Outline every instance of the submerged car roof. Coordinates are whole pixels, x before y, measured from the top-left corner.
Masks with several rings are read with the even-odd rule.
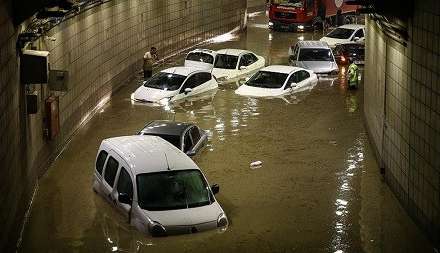
[[[201,72],[199,71],[205,72],[209,72],[202,69],[194,67],[185,67],[181,66],[179,67],[174,67],[163,70],[160,72],[171,73],[186,76],[187,76],[195,72]]]
[[[247,53],[249,52],[250,54],[250,51],[241,49],[222,49],[217,51],[217,54],[224,54],[229,55],[238,56],[242,53],[246,52]]]
[[[329,44],[328,46],[327,42],[321,41],[298,41],[297,43],[300,48],[321,48],[330,49]]]
[[[103,140],[102,144],[113,150],[126,161],[135,175],[145,173],[158,172],[172,170],[198,169],[197,165],[185,154],[168,142],[157,136],[141,135],[136,135],[134,136],[123,136],[110,138]]]
[[[145,127],[139,132],[144,134],[165,135],[175,135],[180,136],[184,133],[186,129],[187,129],[194,124],[182,122],[178,122],[163,120],[154,120],[156,121],[152,121],[145,126]]]
[[[292,66],[280,65],[272,65],[265,67],[260,70],[261,71],[277,72],[282,73],[289,74],[298,70],[303,69],[301,68]]]

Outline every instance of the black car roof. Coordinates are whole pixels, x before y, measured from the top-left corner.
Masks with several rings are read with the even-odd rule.
[[[194,125],[190,123],[172,121],[164,120],[156,120],[149,123],[141,130],[139,134],[144,133],[142,134],[164,135],[175,135],[182,136],[186,129]]]

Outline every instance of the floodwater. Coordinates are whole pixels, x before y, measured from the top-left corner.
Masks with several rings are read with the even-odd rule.
[[[261,99],[242,97],[234,94],[237,83],[222,84],[217,91],[206,94],[199,98],[164,107],[153,107],[142,104],[133,104],[128,97],[138,87],[138,80],[133,81],[114,94],[111,99],[78,133],[41,179],[27,226],[24,231],[20,252],[280,252],[432,252],[432,246],[405,213],[382,179],[363,125],[362,112],[362,88],[356,91],[347,91],[342,73],[337,80],[322,78],[312,90],[281,98]],[[102,139],[109,137],[134,134],[148,122],[157,119],[165,119],[194,122],[209,132],[209,141],[206,148],[194,158],[211,183],[220,184],[220,193],[216,196],[230,220],[230,225],[224,233],[210,232],[161,238],[151,238],[130,227],[125,219],[106,202],[92,191],[91,183],[96,152]],[[318,39],[321,34],[270,32],[265,25],[267,20],[263,12],[250,17],[248,30],[237,36],[224,36],[214,43],[204,46],[212,49],[229,48],[246,48],[266,57],[268,64],[287,64],[287,48],[299,39]],[[182,64],[183,57],[179,56],[168,61],[166,65]],[[255,168],[249,165],[255,161],[262,161],[262,165]]]

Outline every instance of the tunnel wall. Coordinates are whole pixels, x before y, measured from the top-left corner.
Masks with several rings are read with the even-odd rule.
[[[62,23],[51,30],[47,35],[57,40],[42,38],[30,45],[38,50],[46,50],[50,52],[50,69],[65,70],[69,72],[68,91],[58,92],[49,90],[46,84],[30,85],[25,89],[19,80],[19,59],[15,45],[18,32],[23,29],[24,25],[16,27],[12,26],[11,7],[11,0],[0,0],[0,43],[1,47],[0,64],[1,77],[0,90],[0,104],[1,118],[0,133],[2,166],[0,166],[0,201],[2,205],[0,215],[0,223],[3,229],[0,244],[0,249],[14,247],[24,215],[38,178],[46,171],[49,163],[53,160],[77,129],[92,116],[97,109],[108,100],[112,93],[122,85],[141,68],[143,54],[152,46],[158,47],[160,57],[168,56],[237,27],[243,28],[246,10],[246,1],[226,0],[120,0],[108,1]],[[51,95],[57,96],[59,100],[59,109],[60,133],[50,141],[45,135],[45,99]],[[38,96],[39,109],[36,114],[26,115],[25,94],[34,94]]]
[[[249,12],[258,11],[264,10],[264,8],[266,4],[266,0],[247,0],[247,4],[248,10]]]
[[[385,178],[391,188],[410,215],[427,233],[438,245],[440,241],[440,3],[436,0],[428,1],[414,1],[414,10],[413,17],[408,20],[409,39],[406,46],[397,42],[386,36],[373,20],[367,18],[366,27],[367,31],[366,44],[365,85],[365,116],[370,138],[376,148],[379,162],[385,170]]]

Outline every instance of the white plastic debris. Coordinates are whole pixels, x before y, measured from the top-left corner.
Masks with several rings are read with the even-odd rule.
[[[262,161],[253,161],[255,162],[251,162],[250,165],[251,167],[255,167],[260,166],[262,165]]]

